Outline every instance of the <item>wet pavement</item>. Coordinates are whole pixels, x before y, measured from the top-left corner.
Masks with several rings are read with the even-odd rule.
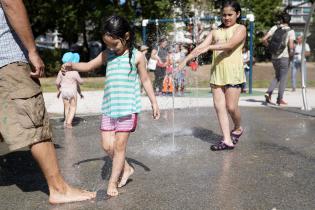
[[[245,132],[236,148],[231,151],[214,152],[209,150],[210,145],[221,139],[219,127],[213,107],[175,109],[175,125],[172,124],[173,114],[172,110],[163,110],[160,121],[153,121],[150,112],[143,112],[140,116],[137,131],[131,135],[127,149],[127,159],[135,169],[132,179],[124,188],[120,189],[121,195],[115,198],[106,198],[106,187],[110,173],[111,161],[100,148],[99,116],[82,116],[77,118],[75,128],[64,130],[60,119],[51,120],[54,133],[55,143],[62,173],[67,181],[74,185],[97,191],[98,195],[95,200],[77,203],[52,206],[48,204],[47,186],[42,175],[28,151],[23,150],[0,156],[0,209],[50,209],[54,210],[73,209],[179,209],[270,209],[315,209],[314,195],[315,187],[315,123],[314,112],[309,113],[303,112],[296,108],[281,109],[274,107],[241,107]]]

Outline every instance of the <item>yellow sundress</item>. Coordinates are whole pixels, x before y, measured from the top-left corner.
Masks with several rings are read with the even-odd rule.
[[[228,84],[233,85],[240,84],[245,82],[245,78],[244,69],[243,63],[242,50],[244,44],[243,42],[237,46],[233,50],[229,51],[221,51],[219,50],[213,51],[212,63],[210,79],[210,84],[221,86],[228,85]],[[213,36],[213,40],[214,44],[222,43],[226,43],[234,34],[236,29],[241,25],[235,24],[234,26],[227,28],[220,28],[214,31]]]

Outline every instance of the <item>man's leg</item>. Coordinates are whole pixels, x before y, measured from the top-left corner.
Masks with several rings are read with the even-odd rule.
[[[49,202],[53,204],[80,201],[91,199],[95,197],[96,193],[78,189],[70,187],[64,180],[60,173],[55,150],[53,143],[49,141],[41,142],[35,144],[31,146],[31,151],[34,158],[38,163],[47,181],[50,193],[49,198]]]
[[[286,87],[287,79],[287,75],[289,67],[289,59],[287,58],[281,58],[280,61],[280,66],[279,73],[280,73],[279,77],[280,79],[279,90],[277,102],[279,102],[283,99],[284,91]]]
[[[17,64],[10,64],[0,70],[0,119],[0,131],[4,138],[4,141],[8,144],[11,151],[31,145],[31,150],[32,154],[42,170],[48,184],[50,193],[49,203],[61,203],[86,200],[95,197],[95,193],[88,192],[73,188],[68,186],[63,179],[60,174],[54,146],[51,141],[51,134],[47,112],[45,108],[43,96],[40,92],[40,86],[38,81],[30,80],[30,69],[28,65],[19,63]]]
[[[276,59],[272,61],[273,66],[275,71],[275,76],[271,82],[269,87],[267,91],[267,93],[271,93],[271,95],[273,91],[277,86],[280,80],[280,70],[279,72],[280,66],[280,60],[278,59]]]

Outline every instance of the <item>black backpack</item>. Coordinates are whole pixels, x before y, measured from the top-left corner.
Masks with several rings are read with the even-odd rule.
[[[291,28],[285,29],[281,28],[283,27],[278,26],[278,27],[272,36],[269,43],[268,47],[269,51],[272,55],[276,55],[277,56],[281,54],[283,52],[287,45],[286,40],[287,35],[290,29]]]

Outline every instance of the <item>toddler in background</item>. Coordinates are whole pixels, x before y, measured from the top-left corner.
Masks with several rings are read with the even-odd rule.
[[[70,71],[63,74],[62,75],[61,70],[58,74],[56,81],[56,85],[58,90],[57,97],[59,98],[61,94],[61,96],[63,100],[64,106],[64,119],[65,117],[64,126],[66,128],[72,128],[72,123],[74,116],[76,112],[77,104],[77,93],[79,93],[80,97],[83,98],[83,96],[80,89],[80,84],[84,82],[77,71]],[[63,55],[62,60],[63,63],[71,62],[72,63],[76,63],[80,61],[80,57],[78,53],[77,53],[68,52]]]

